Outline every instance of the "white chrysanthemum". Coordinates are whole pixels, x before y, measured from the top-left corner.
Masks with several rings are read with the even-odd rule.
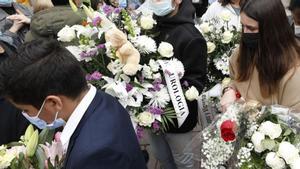
[[[155,91],[151,92],[152,96],[151,98],[147,98],[152,100],[149,101],[149,105],[155,107],[165,108],[170,101],[170,98],[167,88],[163,87],[161,90],[157,91]]]
[[[216,67],[216,68],[222,72],[222,74],[227,75],[229,75],[230,71],[229,73],[229,62],[228,58],[224,58],[222,59],[215,59],[213,60]]]
[[[138,50],[140,53],[144,54],[155,53],[157,51],[157,47],[155,41],[151,38],[145,35],[141,35],[143,36],[138,36],[134,38],[131,39],[133,40],[131,40],[133,44]]]
[[[177,73],[180,79],[184,76],[185,71],[183,63],[177,59],[174,58],[170,60],[170,64],[173,66],[174,70],[176,70]]]
[[[86,37],[91,38],[93,35],[98,33],[98,29],[95,27],[85,26],[79,25],[75,25],[71,27],[73,29],[77,31],[77,36],[79,39],[81,34],[82,35]]]

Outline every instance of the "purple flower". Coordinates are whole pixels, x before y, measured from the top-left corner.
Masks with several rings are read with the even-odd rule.
[[[105,14],[108,15],[113,12],[114,8],[112,6],[104,4],[102,8]]]
[[[155,131],[159,131],[160,127],[159,122],[155,120],[152,124],[152,126]]]
[[[133,89],[133,86],[130,84],[126,83],[126,91],[129,92]]]
[[[136,133],[138,140],[141,140],[142,139],[144,134],[144,130],[141,126],[137,126],[136,129]]]
[[[96,48],[100,49],[104,49],[105,48],[105,44],[100,44],[96,46],[98,47]]]
[[[80,53],[80,57],[84,59],[85,58],[92,57],[98,54],[96,53],[98,52],[97,49],[93,49],[89,51],[87,52],[88,51],[84,51]]]
[[[100,80],[102,77],[103,76],[100,72],[96,71],[91,74],[87,74],[86,76],[86,80],[91,81],[96,80]]]
[[[93,26],[97,26],[101,23],[102,19],[98,16],[99,17],[94,18],[92,22]]]
[[[114,13],[119,14],[120,13],[122,9],[120,8],[115,8],[114,11]]]
[[[156,115],[160,115],[163,114],[164,111],[160,108],[156,107],[149,107],[148,110],[149,112]]]
[[[161,89],[160,84],[156,83],[154,84],[153,85],[153,90],[156,91],[160,91]]]

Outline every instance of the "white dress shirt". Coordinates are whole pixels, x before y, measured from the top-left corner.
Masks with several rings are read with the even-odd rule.
[[[82,118],[90,105],[96,94],[97,90],[93,85],[89,85],[90,89],[77,106],[69,118],[62,132],[60,139],[64,149],[64,152],[66,152],[68,148],[69,141],[70,139],[77,127]]]

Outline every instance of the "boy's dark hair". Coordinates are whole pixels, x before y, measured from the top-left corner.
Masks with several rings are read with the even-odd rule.
[[[44,100],[49,95],[62,95],[74,99],[78,97],[87,87],[87,83],[85,79],[85,74],[76,58],[65,48],[59,45],[59,42],[52,40],[36,40],[23,44],[20,48],[18,54],[5,60],[4,62],[0,64],[0,94],[16,103],[29,104],[39,108]]]

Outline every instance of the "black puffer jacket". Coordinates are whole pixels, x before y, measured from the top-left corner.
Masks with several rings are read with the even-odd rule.
[[[186,80],[189,84],[189,86],[195,86],[198,90],[200,94],[205,86],[207,80],[206,76],[207,68],[207,48],[205,40],[201,34],[195,27],[193,18],[195,10],[190,0],[183,0],[180,6],[177,14],[171,17],[157,17],[157,28],[160,33],[156,40],[158,43],[162,41],[168,42],[173,45],[174,49],[174,56],[178,59],[184,64],[185,70],[185,75],[181,80],[182,84]],[[177,126],[173,127],[170,128],[169,132],[180,133],[188,132],[194,128],[197,123],[198,112],[197,101],[189,102],[188,101],[188,105],[190,113],[183,125],[178,129],[177,124],[177,120],[173,120]]]

